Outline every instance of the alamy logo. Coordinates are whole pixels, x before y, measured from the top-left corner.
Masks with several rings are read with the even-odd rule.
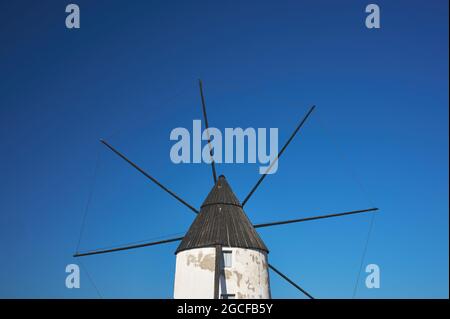
[[[71,29],[79,29],[80,27],[80,9],[78,5],[76,4],[70,4],[66,6],[65,13],[69,13],[66,18],[65,22],[66,28]]]
[[[245,158],[247,158],[247,163],[260,163],[259,170],[259,174],[272,174],[276,173],[278,166],[277,156],[278,152],[278,128],[270,128],[268,139],[267,137],[267,128],[225,128],[224,134],[217,128],[211,127],[202,131],[201,120],[193,120],[192,136],[188,129],[181,127],[176,128],[171,131],[170,136],[170,141],[178,141],[171,147],[170,154],[171,161],[176,164],[185,163],[211,163],[212,159],[216,163],[245,163]]]
[[[379,29],[380,27],[380,7],[376,4],[369,4],[368,6],[367,4],[365,11],[370,14],[368,14],[365,21],[365,24],[368,29],[374,29],[372,28]]]
[[[80,288],[80,270],[78,265],[76,264],[68,264],[65,270],[68,274],[66,277],[65,284],[68,289],[79,288]]]
[[[366,266],[366,273],[370,273],[367,275],[365,283],[367,288],[371,289],[374,288],[380,288],[380,267],[376,264],[370,264]]]

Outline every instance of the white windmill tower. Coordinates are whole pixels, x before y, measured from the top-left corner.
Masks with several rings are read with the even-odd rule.
[[[222,174],[202,205],[200,212],[192,224],[176,250],[176,266],[174,290],[174,298],[186,299],[191,298],[266,298],[270,298],[270,291],[267,256],[268,250],[244,212],[241,205]]]
[[[211,160],[214,185],[201,207],[200,211],[188,203],[149,174],[104,140],[100,140],[103,144],[166,192],[196,214],[197,216],[184,236],[170,239],[105,249],[100,249],[84,252],[78,252],[78,247],[74,257],[78,257],[115,252],[181,241],[176,251],[176,265],[174,289],[174,297],[186,299],[193,298],[270,298],[269,268],[307,296],[312,299],[311,295],[268,262],[268,249],[257,233],[256,228],[273,226],[355,214],[378,211],[378,208],[373,208],[260,224],[252,224],[243,210],[244,206],[267,175],[263,174],[242,202],[237,199],[223,174],[217,179],[213,155],[211,150]],[[272,165],[278,160],[313,111],[314,105],[304,117],[279,152]],[[208,123],[202,85],[200,80],[200,90],[204,120],[208,135],[208,143],[211,147],[208,129]],[[270,172],[270,166],[265,173]]]

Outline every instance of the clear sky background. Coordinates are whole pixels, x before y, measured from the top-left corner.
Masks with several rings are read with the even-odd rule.
[[[105,255],[73,259],[87,202],[91,198],[79,250],[104,247],[148,239],[166,238],[186,232],[195,215],[156,187],[97,141],[103,137],[188,201],[199,208],[212,185],[210,167],[205,164],[175,165],[170,160],[170,130],[179,126],[190,128],[193,120],[202,118],[196,79],[203,78],[211,127],[278,127],[281,145],[312,103],[318,107],[281,159],[277,173],[267,178],[245,207],[251,221],[258,223],[373,207],[382,209],[375,217],[363,265],[374,263],[381,267],[381,289],[366,289],[364,268],[355,293],[355,286],[371,220],[367,214],[260,229],[260,233],[270,250],[269,261],[317,298],[448,298],[448,2],[444,0],[422,1],[375,1],[381,8],[381,30],[369,30],[364,26],[366,1],[95,1],[75,1],[81,8],[81,30],[65,29],[65,1],[0,1],[0,136],[1,154],[0,177],[0,297],[31,297],[94,298],[103,297],[172,298],[176,243]],[[257,164],[218,165],[241,201],[259,177]],[[297,290],[271,272],[273,298],[303,298]],[[65,289],[66,264],[82,262],[81,289]]]

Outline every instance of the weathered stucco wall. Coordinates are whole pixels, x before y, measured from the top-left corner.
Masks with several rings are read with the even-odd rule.
[[[253,299],[262,298],[270,298],[270,288],[267,261],[267,257],[265,253],[257,250],[237,248],[231,248],[232,252],[232,267],[223,269],[223,273],[225,280],[221,279],[221,294],[234,294],[237,299],[249,298]]]
[[[270,298],[270,287],[267,263],[267,257],[265,253],[257,250],[237,248],[232,248],[224,247],[223,250],[232,250],[232,263],[231,267],[222,269],[220,281],[220,294],[234,294],[236,298],[240,299],[245,298]],[[200,248],[183,251],[177,254],[174,291],[174,298],[186,299],[197,298],[214,298],[214,278],[215,256],[215,248],[210,248]]]
[[[203,299],[212,299],[214,296],[214,279],[215,257],[215,248],[199,248],[195,249],[189,250],[179,252],[176,256],[176,264],[174,290],[174,299],[195,299],[199,298]]]

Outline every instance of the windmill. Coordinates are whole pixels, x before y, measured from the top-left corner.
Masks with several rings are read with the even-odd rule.
[[[199,79],[200,93],[203,113],[211,159],[212,174],[214,185],[199,210],[191,205],[129,159],[105,140],[100,142],[121,158],[175,199],[197,215],[185,236],[156,241],[105,249],[100,249],[76,253],[73,257],[79,257],[116,252],[176,242],[181,242],[175,252],[176,256],[176,265],[174,285],[174,298],[212,298],[216,299],[247,298],[271,298],[269,279],[269,269],[278,275],[300,291],[309,298],[314,299],[311,295],[287,276],[268,262],[268,249],[257,232],[257,228],[270,227],[274,226],[363,213],[376,212],[379,208],[373,208],[259,224],[252,224],[243,209],[246,204],[266,177],[275,163],[281,156],[307,120],[315,108],[313,105],[299,123],[279,152],[276,158],[259,179],[242,202],[238,200],[224,175],[217,176],[209,132],[209,127],[202,83]]]

